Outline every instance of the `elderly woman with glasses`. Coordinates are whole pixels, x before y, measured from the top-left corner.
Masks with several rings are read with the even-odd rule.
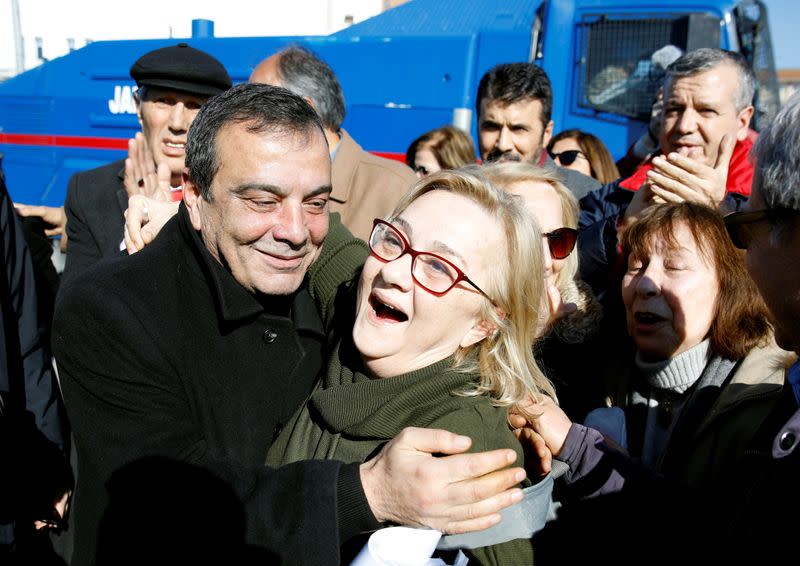
[[[546,311],[543,250],[539,228],[519,201],[474,174],[444,170],[420,180],[386,220],[376,220],[369,241],[370,252],[356,287],[355,316],[351,334],[343,336],[334,349],[325,376],[304,407],[289,421],[269,451],[268,465],[281,465],[304,459],[336,459],[361,462],[407,426],[441,428],[472,437],[472,451],[512,447],[522,464],[521,446],[507,425],[507,409],[543,394],[554,396],[553,387],[538,368],[531,350]],[[468,551],[480,564],[532,564],[531,542],[525,538]]]
[[[554,383],[562,407],[573,419],[582,420],[589,410],[603,405],[605,396],[602,381],[595,377],[596,359],[603,354],[599,337],[603,313],[602,308],[587,285],[578,277],[578,254],[575,248],[578,236],[578,223],[579,207],[577,199],[562,183],[556,173],[527,163],[514,163],[509,162],[482,166],[481,173],[496,186],[520,197],[541,228],[543,236],[545,278],[553,284],[559,293],[561,302],[572,310],[559,313],[553,324],[548,327],[544,340],[539,343],[536,354],[542,368]]]

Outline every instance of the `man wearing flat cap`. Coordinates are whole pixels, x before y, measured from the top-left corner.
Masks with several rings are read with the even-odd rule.
[[[223,65],[211,55],[183,43],[150,51],[142,56],[130,67],[130,74],[138,86],[135,98],[137,115],[142,131],[129,141],[129,157],[95,169],[74,174],[69,182],[65,204],[68,246],[62,279],[64,283],[101,259],[119,254],[122,248],[125,212],[130,195],[142,194],[162,200],[179,200],[188,129],[200,108],[208,98],[229,89],[232,83]]]

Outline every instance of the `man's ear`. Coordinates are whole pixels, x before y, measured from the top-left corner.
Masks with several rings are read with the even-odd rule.
[[[496,326],[488,320],[482,320],[473,325],[468,331],[461,340],[460,345],[463,349],[473,345],[490,336],[497,330]]]
[[[190,179],[188,173],[188,169],[184,168],[182,175],[183,201],[187,207],[191,222],[195,230],[201,230],[202,226],[202,220],[201,209],[206,201],[200,193],[199,189]]]
[[[318,110],[314,102],[310,97],[306,96],[303,97],[303,98],[318,114]]]
[[[750,105],[738,113],[737,117],[738,129],[736,133],[736,139],[739,141],[743,141],[747,136],[750,122],[754,113],[754,107]]]
[[[141,110],[142,106],[141,94],[138,89],[133,96],[134,100],[137,118],[141,128],[142,124],[143,126]]]
[[[542,145],[541,143],[542,148],[546,148],[548,146],[553,134],[554,123],[551,119],[544,130],[542,138]]]

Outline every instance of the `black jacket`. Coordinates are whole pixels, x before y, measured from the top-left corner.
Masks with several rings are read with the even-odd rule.
[[[31,253],[24,236],[20,220],[17,216],[0,171],[0,285],[0,546],[11,543],[15,536],[12,524],[17,521],[17,539],[21,530],[32,528],[34,518],[51,518],[53,500],[68,488],[71,477],[62,452],[66,435],[66,423],[62,421],[61,402],[46,335],[49,321],[41,314]]]
[[[119,255],[124,233],[124,213],[128,206],[128,196],[124,186],[124,160],[118,160],[107,165],[74,174],[68,184],[65,205],[67,220],[66,230],[68,238],[67,254],[62,279],[66,280],[82,272],[101,259]]]
[[[137,254],[103,262],[62,286],[57,302],[53,333],[53,347],[60,373],[68,415],[72,421],[79,468],[74,511],[75,543],[73,565],[90,564],[97,543],[98,561],[108,563],[148,561],[152,549],[162,543],[177,561],[210,560],[216,550],[229,564],[244,543],[266,554],[267,561],[278,559],[294,563],[333,563],[341,540],[354,530],[375,526],[358,479],[358,466],[346,467],[337,462],[305,462],[274,470],[264,467],[266,453],[278,431],[309,394],[322,365],[325,340],[322,322],[305,286],[285,300],[260,299],[246,290],[208,253],[183,204],[178,213],[147,248]],[[312,270],[337,249],[335,231],[344,230],[350,259],[328,269],[341,281],[349,281],[366,256],[364,243],[352,238],[332,217],[331,232],[309,275],[309,288],[316,289]],[[370,525],[353,524],[356,515]]]

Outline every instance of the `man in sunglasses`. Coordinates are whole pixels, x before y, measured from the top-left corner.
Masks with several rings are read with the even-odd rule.
[[[561,180],[572,192],[579,199],[600,186],[599,182],[588,176],[573,170],[558,166],[545,150],[553,134],[552,107],[552,87],[546,72],[532,63],[510,63],[495,66],[482,77],[478,87],[476,102],[478,118],[478,143],[482,160],[486,162],[525,161],[550,169],[556,170]]]
[[[800,475],[800,361],[784,370],[784,386],[779,400],[770,403],[766,417],[756,423],[740,422],[742,434],[750,434],[741,456],[714,485],[689,487],[679,480],[651,473],[606,440],[600,431],[574,423],[550,400],[544,400],[527,433],[534,439],[538,433],[556,458],[570,467],[569,483],[562,492],[565,503],[549,526],[535,540],[538,562],[546,562],[551,551],[555,560],[563,555],[564,546],[581,533],[581,544],[570,549],[573,563],[613,561],[617,565],[646,563],[650,565],[683,563],[723,565],[787,564],[786,545],[778,541],[792,541],[797,535],[796,515],[800,502],[797,480]],[[735,245],[746,250],[746,267],[772,314],[776,341],[781,347],[800,355],[800,94],[795,93],[759,136],[754,149],[755,172],[751,198],[741,211],[725,216],[727,231]],[[739,385],[752,400],[764,401],[760,385]],[[664,542],[657,553],[651,552],[654,532]],[[625,544],[609,546],[608,541],[624,532]],[[783,367],[777,360],[765,358],[760,361],[773,369]],[[515,415],[510,418],[515,426],[525,426],[525,418]],[[723,418],[730,405],[715,415]]]
[[[749,125],[754,109],[752,102],[755,86],[755,76],[741,54],[714,48],[702,48],[683,55],[667,67],[664,88],[664,107],[661,115],[660,152],[630,177],[603,186],[581,200],[580,237],[579,243],[581,274],[584,280],[592,286],[598,296],[602,296],[608,282],[615,279],[610,273],[617,258],[618,232],[637,219],[647,207],[655,203],[689,201],[702,203],[725,211],[738,210],[747,197],[753,173],[752,166],[747,160],[736,160],[736,167],[728,168],[734,151],[746,154],[751,146]]]
[[[729,214],[724,221],[735,246],[746,249],[746,265],[772,315],[776,341],[782,348],[800,354],[800,94],[795,93],[761,133],[754,149],[755,172],[751,197],[741,212]],[[724,545],[720,545],[720,564],[779,563],[782,550],[774,542],[796,536],[796,522],[787,519],[788,513],[796,513],[800,505],[800,496],[795,486],[800,472],[800,362],[796,362],[785,374],[785,402],[774,409],[773,414],[756,438],[763,438],[767,449],[759,451],[766,462],[758,475],[746,488],[747,496],[729,517],[731,528]]]

